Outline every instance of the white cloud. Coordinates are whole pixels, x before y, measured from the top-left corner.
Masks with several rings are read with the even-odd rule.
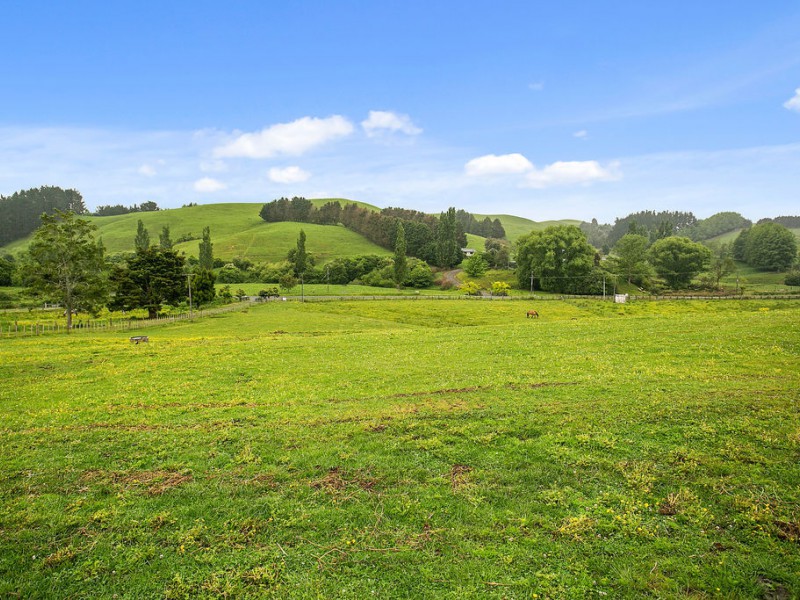
[[[581,139],[586,139],[588,136],[588,131],[586,130],[580,130],[573,133],[573,137]]]
[[[286,184],[304,182],[310,178],[311,174],[297,166],[291,166],[283,168],[271,168],[268,173],[268,176],[270,180],[276,183],[282,183]]]
[[[353,124],[342,116],[336,115],[323,119],[311,117],[304,117],[289,123],[276,124],[258,132],[241,134],[235,140],[214,149],[214,156],[219,157],[269,158],[278,155],[300,155],[313,148],[332,140],[350,135],[353,131]]]
[[[788,109],[800,112],[800,88],[795,89],[795,96],[783,104],[784,107]]]
[[[384,131],[404,133],[408,135],[417,135],[423,131],[413,123],[408,115],[394,113],[387,111],[370,111],[368,119],[361,122],[363,128],[367,135],[371,137],[379,134]]]
[[[516,153],[497,156],[493,154],[482,156],[471,160],[466,163],[465,168],[466,174],[470,176],[481,176],[503,174],[514,174],[527,172],[534,168],[531,162],[521,154]]]
[[[613,163],[607,168],[602,167],[597,161],[558,161],[539,169],[535,168],[525,176],[527,187],[540,188],[581,184],[587,184],[597,181],[611,181],[621,178],[618,168],[618,163]]]
[[[194,182],[193,187],[195,191],[203,193],[211,193],[225,189],[226,185],[219,181],[208,177],[204,177]]]
[[[533,91],[542,91],[544,88],[544,84],[541,80],[537,82],[533,82],[528,84],[528,88]]]
[[[149,177],[154,177],[157,173],[155,168],[148,164],[144,164],[139,167],[138,172],[142,175]]]

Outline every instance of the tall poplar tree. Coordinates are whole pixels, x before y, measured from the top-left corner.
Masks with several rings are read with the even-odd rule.
[[[159,245],[162,250],[171,250],[173,246],[173,243],[170,236],[170,229],[169,225],[164,225],[161,232],[159,236]]]
[[[210,235],[210,227],[207,226],[203,229],[202,240],[199,245],[199,266],[201,269],[210,270],[213,268],[213,246]]]
[[[393,271],[395,284],[399,289],[408,275],[408,268],[406,254],[406,244],[404,227],[402,221],[397,220],[397,230],[395,238],[394,259]]]
[[[301,228],[296,245],[296,251],[294,255],[295,273],[299,276],[306,272],[308,264],[308,257],[306,249],[306,233]]]
[[[146,229],[142,220],[140,218],[137,225],[137,233],[134,241],[135,243],[135,249],[138,251],[143,251],[148,249],[150,245],[150,238],[148,230]]]
[[[441,213],[436,231],[436,261],[438,266],[446,268],[452,267],[460,263],[462,258],[460,248],[458,242],[458,229],[456,219],[456,209],[452,207],[445,213]]]

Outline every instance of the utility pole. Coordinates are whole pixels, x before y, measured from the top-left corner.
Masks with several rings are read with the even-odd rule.
[[[300,275],[301,285],[301,303],[304,303],[304,285],[303,274]]]
[[[531,277],[530,290],[531,294],[533,293],[533,289],[534,275],[533,270],[531,273]]]

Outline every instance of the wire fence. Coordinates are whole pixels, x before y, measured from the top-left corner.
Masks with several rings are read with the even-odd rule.
[[[540,295],[536,294],[507,296],[477,295],[422,295],[300,296],[292,296],[264,299],[255,299],[210,309],[157,317],[153,319],[127,319],[123,318],[91,319],[74,321],[71,333],[111,331],[134,331],[139,329],[178,322],[198,319],[226,313],[244,310],[258,303],[291,302],[299,303],[396,300],[417,301],[421,300],[464,301],[528,301],[545,302],[562,300],[589,300],[615,302],[615,294],[603,296],[577,295]],[[721,301],[728,300],[800,300],[800,293],[784,293],[780,294],[702,295],[627,295],[625,302],[644,301],[691,300]],[[0,324],[0,338],[25,337],[68,333],[65,323],[54,321],[20,325],[16,323]]]
[[[250,302],[242,302],[205,310],[195,310],[191,312],[160,316],[154,319],[109,318],[105,319],[80,319],[73,321],[72,329],[68,331],[65,322],[58,321],[22,324],[14,323],[0,324],[0,338],[40,336],[45,335],[72,333],[111,331],[134,331],[144,328],[184,321],[194,320],[231,312],[244,310],[253,304]]]

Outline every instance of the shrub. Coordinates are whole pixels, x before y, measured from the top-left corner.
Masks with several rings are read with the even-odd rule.
[[[495,296],[508,296],[510,288],[510,285],[505,282],[497,281],[492,283],[492,294]]]
[[[475,281],[470,281],[463,284],[460,289],[467,295],[475,296],[476,295],[480,295],[481,291],[480,287]]]

